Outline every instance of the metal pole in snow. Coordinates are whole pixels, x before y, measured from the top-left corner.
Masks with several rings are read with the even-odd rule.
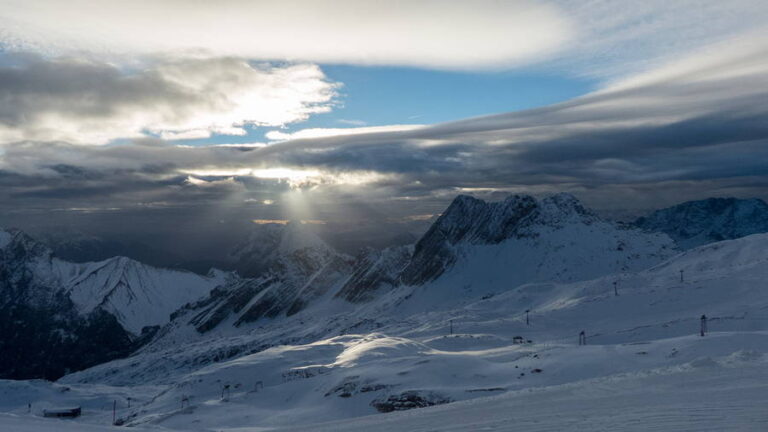
[[[449,330],[451,335],[453,335],[453,320],[449,320]]]
[[[618,296],[617,285],[618,282],[617,281],[613,281],[614,292],[615,296]]]
[[[116,422],[116,400],[114,400],[113,403],[113,426]]]
[[[525,312],[526,314],[526,325],[530,325],[529,318],[529,314],[530,310],[527,309]]]
[[[707,329],[707,319],[706,315],[702,315],[701,317],[700,334],[701,337],[705,336]]]
[[[681,283],[684,282],[684,278],[683,276],[684,270],[681,269],[680,272],[680,281]]]

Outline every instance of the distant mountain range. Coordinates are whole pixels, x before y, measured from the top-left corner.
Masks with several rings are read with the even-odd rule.
[[[687,202],[671,207],[656,211],[649,215],[636,220],[633,224],[647,231],[662,232],[670,236],[683,250],[713,242],[743,237],[751,234],[768,232],[768,204],[759,199],[711,198],[704,200]]]
[[[216,277],[205,278],[192,273],[154,268],[123,257],[117,257],[94,263],[73,263],[56,258],[50,249],[18,230],[0,230],[0,352],[0,377],[11,378],[45,377],[54,379],[67,372],[126,355],[147,338],[151,327],[167,324],[169,315],[181,305],[207,294],[219,281]]]
[[[18,230],[0,230],[0,352],[0,378],[55,377],[130,354],[137,351],[162,353],[189,344],[203,343],[212,337],[246,334],[260,328],[263,336],[216,348],[203,345],[199,362],[217,361],[282,343],[305,342],[361,329],[376,329],[378,316],[389,308],[415,313],[435,307],[456,307],[476,299],[510,291],[525,284],[547,282],[570,283],[649,268],[695,245],[768,231],[768,206],[760,200],[713,199],[686,203],[658,211],[627,226],[598,217],[569,194],[560,194],[540,199],[525,195],[513,195],[500,202],[486,202],[467,196],[458,196],[416,244],[366,251],[354,257],[336,251],[301,223],[259,225],[229,255],[229,263],[237,272],[211,271],[207,276],[153,267],[121,256],[97,262],[73,263],[57,258],[52,250]],[[306,324],[299,327],[277,325],[288,318]]]

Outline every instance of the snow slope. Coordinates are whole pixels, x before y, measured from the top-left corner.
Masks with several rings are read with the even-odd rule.
[[[398,296],[411,299],[399,306],[413,312],[437,307],[456,307],[490,293],[507,291],[526,283],[552,280],[564,282],[589,279],[606,274],[649,267],[676,253],[671,240],[665,234],[649,234],[604,220],[585,208],[571,195],[561,194],[541,199],[523,195],[513,195],[503,201],[490,203],[460,195],[414,247],[404,246],[369,253],[356,261],[334,251],[297,224],[261,227],[258,237],[277,248],[269,258],[269,267],[259,271],[260,277],[235,283],[212,292],[211,296],[179,311],[171,322],[151,344],[159,346],[195,341],[214,336],[243,334],[257,327],[270,326],[269,320],[281,320],[303,311],[315,321],[328,322],[327,318],[360,305],[376,308]],[[306,335],[300,339],[286,340],[263,334],[261,345],[310,341],[334,334],[344,325],[340,322],[331,328],[321,325],[310,337],[304,329],[297,333]],[[246,256],[265,256],[264,241],[242,249]]]
[[[353,431],[386,432],[396,430],[415,432],[448,431],[518,431],[542,432],[576,430],[581,431],[674,431],[678,432],[763,431],[768,429],[768,411],[764,408],[768,390],[765,385],[767,364],[764,356],[744,359],[738,354],[715,360],[705,359],[678,367],[662,368],[641,373],[619,375],[548,387],[520,390],[497,396],[410,411],[363,417],[307,426],[289,427],[272,430],[289,431],[340,432]],[[257,432],[259,428],[224,429],[220,431]]]
[[[243,351],[229,359],[191,364],[218,349],[266,342],[271,335],[278,339],[278,327],[261,327],[259,332],[211,339],[172,351],[147,352],[68,376],[61,383],[80,386],[84,383],[157,383],[164,389],[149,402],[123,414],[136,426],[156,425],[181,430],[267,430],[293,427],[299,430],[354,430],[358,428],[412,427],[416,430],[445,428],[470,429],[508,430],[511,415],[521,416],[523,424],[556,431],[566,426],[609,429],[623,417],[610,417],[610,410],[624,409],[630,430],[713,430],[730,427],[757,431],[766,419],[762,408],[749,399],[768,397],[768,387],[756,380],[764,376],[768,343],[768,292],[760,284],[768,275],[768,233],[709,245],[684,252],[652,268],[584,281],[534,283],[466,303],[413,312],[406,306],[414,297],[393,292],[322,324],[348,334],[317,340]],[[707,402],[734,415],[713,417],[695,409],[696,404],[684,398],[706,391],[734,402]],[[299,335],[317,316],[302,313],[280,322],[281,331]],[[432,404],[441,407],[368,417],[378,412]],[[698,337],[700,315],[709,316],[709,335]],[[576,334],[585,329],[589,345],[579,347]],[[571,416],[554,419],[549,413],[562,409]],[[181,411],[180,400],[187,396],[192,406]],[[521,336],[532,343],[513,344],[513,336]],[[348,333],[348,329],[376,328],[364,333]],[[531,309],[530,325],[526,325],[524,309]],[[674,382],[691,383],[690,389],[669,384]],[[152,368],[162,359],[166,362],[161,371]],[[530,413],[516,412],[517,407],[531,407]],[[614,295],[612,282],[618,279],[618,296]],[[453,320],[454,334],[449,334],[449,320]]]
[[[689,432],[714,431],[765,431],[768,427],[768,413],[765,409],[767,369],[766,357],[743,351],[725,357],[700,359],[680,366],[660,368],[642,372],[603,377],[554,386],[530,388],[454,403],[415,410],[372,415],[311,424],[281,427],[235,426],[238,415],[253,415],[258,413],[230,412],[226,415],[212,410],[202,415],[196,409],[178,413],[175,418],[182,427],[167,430],[206,430],[196,420],[202,416],[205,423],[216,423],[217,427],[206,429],[225,432],[304,431],[388,431],[399,430],[415,432],[440,431],[501,431],[524,430],[534,432],[570,430],[674,431]],[[26,414],[24,407],[9,407],[7,403],[2,407],[13,412],[0,414],[0,429],[22,432],[112,431],[120,429],[107,426],[111,413],[108,406],[86,410],[83,418],[77,422],[46,419]],[[119,413],[126,409],[125,397],[116,388],[100,388],[101,400],[119,399]],[[235,402],[227,402],[218,405],[221,411]],[[157,430],[153,428],[136,426],[134,430]],[[5,388],[8,382],[0,382],[0,388]]]
[[[63,283],[71,298],[83,312],[89,312],[97,308],[101,308],[115,316],[123,327],[135,334],[140,334],[142,328],[146,326],[162,325],[168,322],[171,314],[181,306],[205,296],[216,286],[224,282],[221,277],[205,277],[189,272],[154,268],[124,257],[117,257],[96,263],[87,263],[80,265],[75,275]]]
[[[52,390],[29,392],[34,405],[100,397],[107,400],[134,393],[140,402],[120,408],[119,417],[133,427],[207,431],[322,430],[516,430],[522,426],[534,430],[762,430],[767,420],[761,401],[767,400],[768,292],[762,284],[768,277],[768,234],[757,234],[674,253],[667,237],[623,228],[600,219],[568,196],[560,195],[542,200],[518,196],[501,203],[485,203],[460,197],[412,251],[394,249],[369,255],[355,267],[351,263],[331,265],[338,257],[319,263],[290,253],[286,275],[269,271],[254,280],[230,279],[208,297],[181,309],[153,342],[132,356],[65,376],[55,386],[71,386],[74,397],[66,400]],[[0,424],[46,426],[33,416],[27,424],[17,398],[0,401]],[[76,423],[103,424],[110,411],[93,408]],[[254,307],[263,312],[256,320],[236,325]],[[698,336],[701,314],[708,316],[708,335]],[[216,317],[220,321],[202,334],[196,326]],[[424,270],[404,275],[418,261]],[[581,330],[586,334],[587,346],[577,344]],[[289,314],[296,302],[304,304]]]

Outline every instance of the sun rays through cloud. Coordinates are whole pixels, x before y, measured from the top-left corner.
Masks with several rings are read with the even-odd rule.
[[[187,217],[209,220],[340,220],[428,220],[459,192],[489,198],[511,193],[572,191],[597,208],[611,208],[618,198],[631,192],[639,209],[715,193],[766,197],[764,90],[768,81],[768,8],[760,0],[649,2],[418,1],[398,3],[398,8],[372,1],[310,2],[226,2],[227,7],[171,0],[135,3],[26,1],[7,0],[0,12],[0,206],[9,214],[45,214],[47,209],[111,209],[109,213],[186,211]]]

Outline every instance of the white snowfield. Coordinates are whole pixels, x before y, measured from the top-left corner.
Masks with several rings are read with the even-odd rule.
[[[372,303],[346,310],[331,300],[271,324],[264,322],[247,334],[214,336],[188,345],[152,350],[64,377],[59,383],[0,381],[0,430],[27,431],[112,430],[112,401],[117,401],[117,417],[137,430],[258,432],[271,430],[342,431],[586,430],[593,431],[768,431],[768,233],[691,249],[646,270],[621,272],[581,282],[539,282],[504,291],[501,282],[489,281],[470,290],[451,284],[451,274],[413,290],[396,290]],[[45,407],[82,405],[83,416],[74,420],[43,419],[40,414]],[[296,341],[249,353],[248,348],[226,361],[216,361],[215,354],[234,347],[252,348],[271,341],[287,340],[292,334]],[[301,337],[335,329],[342,334],[303,344]],[[707,315],[708,334],[699,336],[701,314]],[[578,333],[584,330],[588,345],[578,346]],[[438,405],[404,411],[398,409],[432,404]],[[525,343],[513,343],[519,335]]]
[[[216,286],[223,282],[223,277],[204,277],[191,272],[155,268],[124,257],[116,257],[101,262],[80,264],[68,264],[77,267],[75,275],[65,283],[71,298],[81,311],[87,313],[99,307],[114,315],[125,329],[135,334],[140,334],[143,326],[161,325],[167,323],[171,314],[184,304],[198,299],[206,295]]]

